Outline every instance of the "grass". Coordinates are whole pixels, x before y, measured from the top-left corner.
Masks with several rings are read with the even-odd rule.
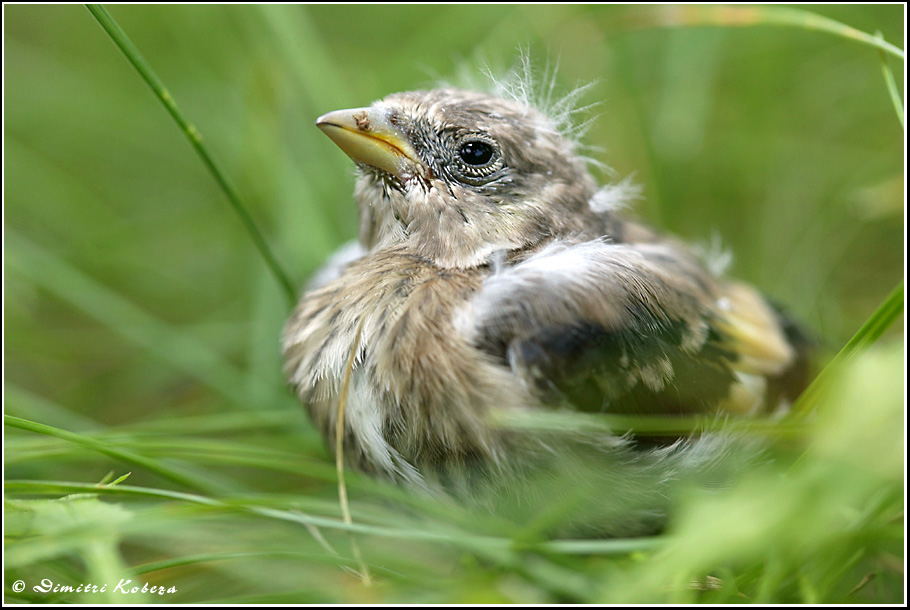
[[[170,94],[126,34],[122,30],[103,5],[90,4],[85,6],[153,91],[186,136],[204,164],[225,194],[232,208],[236,212],[251,240],[256,247],[270,271],[275,277],[284,291],[290,306],[295,303],[295,290],[283,269],[279,265],[275,257],[249,213],[240,196],[213,158],[207,147],[203,144],[202,137],[197,128],[184,117]]]
[[[4,6],[5,50],[4,354],[5,594],[6,602],[343,603],[607,602],[614,603],[899,603],[904,601],[904,357],[903,314],[903,199],[902,74],[903,7],[891,5],[791,8],[530,6],[115,6],[109,10],[183,118],[179,129],[82,6]],[[829,354],[850,354],[814,388],[802,418],[737,426],[736,433],[762,443],[766,459],[749,462],[746,448],[730,453],[749,464],[718,488],[681,480],[667,488],[673,518],[665,534],[631,538],[554,538],[549,533],[580,510],[569,489],[557,490],[561,499],[497,514],[417,496],[347,471],[351,522],[339,507],[334,462],[282,380],[277,338],[287,313],[284,284],[299,285],[336,247],[356,234],[349,164],[311,125],[314,117],[453,74],[464,64],[509,65],[519,44],[560,58],[562,86],[596,80],[590,101],[605,100],[586,140],[608,148],[598,158],[643,184],[646,198],[635,212],[687,239],[708,243],[716,233],[735,254],[731,273],[760,286],[815,331]],[[557,422],[568,431],[635,426],[643,422],[578,417]],[[602,501],[619,515],[648,491],[629,486]],[[58,587],[110,582],[106,592],[35,591],[45,578]],[[112,591],[119,579],[176,589],[174,593]],[[364,586],[349,537],[354,536],[374,583]],[[233,194],[248,222],[224,210],[225,184]],[[546,418],[513,425],[554,427]],[[262,235],[257,253],[249,223]]]

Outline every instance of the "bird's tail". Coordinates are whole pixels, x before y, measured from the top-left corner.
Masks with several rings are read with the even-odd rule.
[[[720,320],[718,324],[725,336],[725,346],[733,355],[732,368],[739,379],[723,406],[724,410],[736,413],[751,414],[772,411],[795,400],[809,382],[811,374],[811,357],[815,343],[805,331],[781,308],[747,285],[735,282],[724,284],[722,295],[719,300]]]

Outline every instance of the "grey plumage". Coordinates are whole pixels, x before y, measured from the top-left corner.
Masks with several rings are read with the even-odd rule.
[[[286,373],[317,426],[332,445],[339,390],[358,328],[362,329],[346,414],[344,449],[349,462],[365,471],[418,485],[461,477],[465,472],[510,473],[534,446],[551,448],[549,439],[527,437],[491,425],[494,412],[568,408],[604,412],[675,414],[756,413],[774,408],[782,400],[792,399],[804,383],[805,354],[797,334],[753,288],[712,274],[684,244],[617,214],[616,200],[630,191],[628,185],[598,187],[572,138],[564,135],[561,123],[518,101],[456,88],[394,94],[368,108],[328,113],[316,123],[359,165],[355,196],[360,212],[359,245],[348,246],[311,284],[285,328],[283,340]],[[683,461],[678,445],[653,454],[654,462]],[[629,442],[602,441],[607,451],[628,456]]]

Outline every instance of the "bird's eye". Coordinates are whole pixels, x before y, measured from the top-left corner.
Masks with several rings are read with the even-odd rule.
[[[466,165],[477,167],[487,165],[492,159],[494,155],[494,149],[490,144],[481,140],[473,140],[462,143],[457,154]]]
[[[475,186],[485,185],[503,175],[505,170],[502,152],[497,142],[487,134],[481,133],[470,133],[455,142],[451,149],[452,155],[448,170],[453,178],[464,184]]]

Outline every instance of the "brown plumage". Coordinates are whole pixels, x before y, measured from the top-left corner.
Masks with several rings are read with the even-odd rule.
[[[317,426],[331,445],[340,388],[357,329],[362,329],[346,411],[344,451],[351,465],[378,475],[419,485],[456,478],[466,471],[506,472],[535,441],[491,425],[495,412],[569,408],[596,412],[650,414],[758,413],[794,398],[805,382],[805,355],[797,331],[751,287],[712,274],[685,245],[617,214],[617,201],[628,197],[628,184],[598,188],[561,114],[551,117],[521,100],[457,89],[396,93],[367,108],[334,112],[321,117],[316,124],[359,165],[355,194],[361,217],[359,243],[343,248],[313,281],[286,326],[283,339],[286,373]]]

